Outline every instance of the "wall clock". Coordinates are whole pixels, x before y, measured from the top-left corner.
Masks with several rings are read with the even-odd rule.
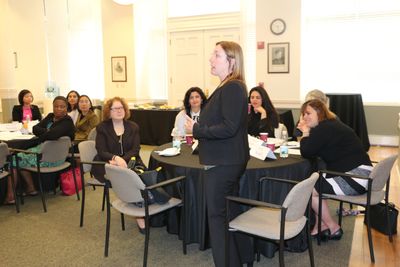
[[[284,20],[279,18],[275,19],[271,22],[270,27],[271,32],[276,35],[280,35],[284,33],[286,29],[286,24]]]

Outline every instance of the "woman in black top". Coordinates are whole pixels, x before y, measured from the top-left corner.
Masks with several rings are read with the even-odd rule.
[[[113,165],[119,166],[123,168],[128,168],[128,163],[132,157],[136,157],[136,163],[144,166],[139,154],[140,150],[140,143],[139,126],[132,121],[128,120],[130,116],[129,108],[126,102],[120,97],[114,97],[106,102],[104,106],[103,115],[104,121],[99,124],[96,128],[96,146],[97,154],[94,160],[105,161]],[[103,165],[94,165],[92,168],[92,173],[94,177],[102,182],[105,182],[104,173],[105,175],[105,169]],[[144,233],[145,224],[143,218],[136,218],[137,224],[141,233]]]
[[[57,96],[53,101],[53,113],[49,113],[43,120],[33,127],[33,133],[38,137],[34,140],[25,140],[31,146],[28,150],[32,152],[40,152],[41,144],[42,143],[48,140],[56,140],[63,136],[68,136],[72,141],[74,138],[74,126],[71,118],[67,114],[67,101],[65,97]],[[31,154],[19,153],[18,156],[20,158],[19,163],[19,167],[36,167],[36,154]],[[24,179],[26,186],[26,193],[30,195],[36,195],[37,192],[34,186],[30,172],[21,170],[21,174]],[[11,178],[9,178],[7,195],[5,203],[8,204],[15,203],[13,196]],[[52,162],[54,163],[40,161],[40,167],[53,167],[61,165],[64,161],[60,162]],[[18,178],[15,170],[14,179]],[[17,182],[15,179],[15,186]]]
[[[18,96],[18,100],[20,104],[21,105],[16,105],[13,107],[12,114],[12,120],[15,121],[21,122],[27,120],[28,115],[29,116],[29,120],[41,120],[42,116],[39,110],[38,106],[32,104],[33,100],[33,96],[31,92],[26,89],[24,89],[19,92]]]
[[[300,142],[300,147],[301,155],[306,158],[320,158],[327,164],[326,168],[331,171],[344,172],[368,176],[372,169],[371,162],[368,155],[365,151],[360,140],[351,128],[339,121],[333,113],[329,111],[326,105],[318,99],[306,101],[302,106],[301,111],[301,119],[297,127],[304,133]],[[341,195],[357,195],[366,193],[367,181],[359,179],[342,176],[328,177],[320,180],[322,183],[322,193]],[[324,235],[331,239],[340,239],[343,233],[342,229],[330,215],[326,200],[322,200],[322,220],[321,224]],[[312,201],[312,206],[317,215],[318,209],[318,193],[314,190]],[[317,234],[317,223],[311,234]],[[318,222],[318,215],[315,220]],[[316,189],[319,188],[317,184]]]
[[[265,89],[260,86],[258,86],[251,89],[249,93],[248,103],[251,105],[248,117],[248,134],[254,136],[258,136],[262,132],[267,132],[269,137],[275,137],[274,129],[279,127],[279,116],[268,95]]]

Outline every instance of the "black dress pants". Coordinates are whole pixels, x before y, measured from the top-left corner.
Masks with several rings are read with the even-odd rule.
[[[210,233],[210,238],[214,263],[218,267],[225,267],[225,218],[226,214],[225,199],[226,196],[238,196],[239,188],[239,180],[246,168],[246,164],[242,164],[240,165],[222,165],[214,167],[205,171],[205,194],[206,200],[208,221]],[[251,243],[251,238],[243,234],[237,233],[232,233],[230,240],[230,266],[242,266],[243,263],[253,262],[254,256],[253,247]],[[241,213],[240,206],[235,204],[230,205],[230,213],[232,219]]]

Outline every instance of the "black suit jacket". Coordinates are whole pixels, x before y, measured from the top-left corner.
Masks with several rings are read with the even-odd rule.
[[[56,140],[63,136],[67,136],[70,137],[71,141],[74,140],[75,132],[75,128],[72,119],[67,115],[61,119],[55,122],[53,121],[54,117],[54,113],[49,113],[46,117],[33,127],[32,131],[38,138],[41,143],[48,140]],[[47,128],[50,122],[52,125],[48,128]]]
[[[224,165],[243,164],[247,162],[249,158],[249,149],[247,133],[247,107],[248,109],[246,85],[239,81],[235,80],[228,82],[215,90],[208,100],[206,105],[202,110],[199,122],[194,125],[193,130],[194,137],[199,140],[199,153],[200,163],[204,165]]]
[[[23,105],[16,105],[13,107],[12,114],[12,120],[22,122],[23,113],[22,106]],[[42,116],[37,105],[31,105],[31,108],[32,116],[31,120],[39,120],[39,122],[42,118]]]

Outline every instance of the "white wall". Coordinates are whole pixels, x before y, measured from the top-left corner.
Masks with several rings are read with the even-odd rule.
[[[105,98],[110,98],[116,96],[120,96],[126,99],[134,99],[136,95],[135,86],[135,74],[136,70],[134,62],[134,40],[133,7],[132,5],[119,5],[110,0],[102,0],[102,22],[103,32],[104,68]],[[127,82],[112,82],[111,75],[111,56],[127,56]]]
[[[278,104],[284,104],[286,106],[291,106],[298,107],[300,96],[300,44],[301,0],[256,0],[256,36],[257,42],[265,42],[265,49],[258,49],[256,53],[256,78],[257,82],[264,82],[264,85],[273,101]],[[267,68],[268,60],[268,56],[267,52],[268,43],[276,43],[279,42],[290,42],[290,58],[289,73],[279,73],[275,74],[269,73]],[[271,33],[270,28],[271,21],[277,18],[282,18],[286,23],[286,31],[281,35],[275,35]]]

